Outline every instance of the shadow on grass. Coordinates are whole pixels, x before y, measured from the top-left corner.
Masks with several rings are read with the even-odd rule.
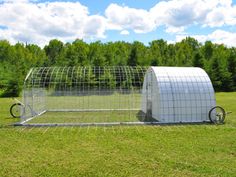
[[[196,125],[223,125],[226,123],[220,124],[215,124],[209,121],[199,122],[183,122],[167,123],[162,123],[155,119],[151,117],[147,116],[147,114],[142,111],[139,111],[136,115],[138,120],[141,122],[151,123],[146,125],[153,125],[151,126],[155,125],[168,126],[179,126]]]
[[[137,119],[141,122],[159,122],[157,120],[151,117],[147,116],[147,114],[140,110],[136,115]]]

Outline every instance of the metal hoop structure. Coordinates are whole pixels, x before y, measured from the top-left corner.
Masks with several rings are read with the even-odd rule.
[[[199,68],[170,67],[110,66],[99,67],[83,66],[78,67],[39,67],[31,69],[25,79],[23,95],[23,102],[26,108],[21,119],[20,125],[46,126],[75,125],[125,125],[148,124],[175,123],[192,123],[209,121],[208,116],[209,110],[215,106],[215,99],[214,90],[210,80],[205,71]]]
[[[85,67],[48,67],[32,68],[29,72],[25,80],[24,87],[24,104],[29,105],[33,111],[25,111],[25,115],[21,119],[22,124],[30,123],[33,124],[50,124],[54,125],[65,124],[97,123],[126,122],[138,122],[140,116],[141,94],[143,81],[147,68],[138,66],[134,67],[123,66]]]

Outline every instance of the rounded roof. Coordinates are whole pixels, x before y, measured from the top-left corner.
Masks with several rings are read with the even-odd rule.
[[[214,93],[214,89],[210,79],[206,72],[202,69],[197,67],[150,67],[149,69],[155,73],[156,74],[154,74],[159,85],[165,85],[167,83],[171,83],[170,87],[172,88],[172,93],[177,92],[194,92],[194,93],[198,92],[203,93],[203,92],[208,93]],[[168,89],[164,87],[164,88],[161,86],[160,89],[165,92],[165,90],[169,90],[169,87]]]
[[[93,86],[97,87],[106,85],[108,89],[112,85],[114,86],[111,88],[116,88],[120,87],[124,88],[132,86],[142,86],[143,79],[145,74],[147,70],[147,67],[135,66],[136,67],[126,66],[105,66],[101,67],[97,66],[78,66],[74,67],[35,67],[30,70],[25,79],[24,84],[25,88],[31,88],[33,87],[38,88],[42,88],[46,87],[47,88],[56,86],[65,89],[65,87],[63,88],[63,84],[67,89],[78,87],[80,86],[89,87]]]

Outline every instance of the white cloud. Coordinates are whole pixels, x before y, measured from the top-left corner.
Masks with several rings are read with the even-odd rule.
[[[150,12],[155,19],[156,24],[159,25],[163,25],[175,27],[181,27],[193,24],[197,22],[198,21],[202,21],[204,18],[209,8],[208,7],[207,0],[205,4],[204,4],[202,0],[173,0],[169,1],[164,1],[157,4],[152,8],[151,7]]]
[[[184,33],[185,27],[180,26],[182,27],[180,27],[168,26],[165,31],[165,32],[170,33],[174,33],[172,34],[178,33],[179,34]]]
[[[123,30],[132,30],[137,33],[147,33],[154,30],[160,26],[165,26],[165,32],[175,34],[183,34],[185,29],[192,25],[196,25],[206,27],[221,27],[224,25],[236,25],[236,5],[232,5],[232,0],[170,0],[168,1],[163,1],[159,2],[153,7],[149,10],[131,8],[126,6],[122,6],[115,4],[110,4],[106,10],[105,15],[108,20],[108,29]]]
[[[222,30],[215,30],[215,31],[207,35],[177,35],[176,38],[176,42],[178,42],[187,37],[188,36],[190,36],[198,40],[198,41],[203,43],[208,40],[213,42],[214,43],[220,44],[224,44],[230,47],[236,45],[235,40],[236,42],[236,31],[235,33]]]
[[[126,6],[120,6],[116,4],[110,4],[106,10],[105,13],[106,18],[107,16],[108,22],[108,28],[112,29],[125,30],[130,29],[134,31],[136,33],[146,33],[154,30],[155,28],[154,19],[153,21],[152,17],[148,11],[141,9],[130,8]]]
[[[236,6],[219,6],[221,7],[217,7],[207,14],[206,21],[205,20],[206,25],[205,26],[207,25],[211,27],[220,27],[224,25],[236,25]]]
[[[232,6],[232,0],[175,0],[168,1],[164,1],[157,3],[154,7],[149,10],[154,19],[157,26],[164,25],[168,27],[176,27],[174,28],[183,27],[187,27],[191,25],[196,25],[215,27],[225,25],[223,24],[230,25],[236,25],[236,6]]]
[[[122,35],[129,35],[129,31],[125,30],[123,30],[119,33]]]
[[[236,45],[235,40],[236,42],[236,33],[229,32],[222,30],[217,30],[215,31],[209,35],[208,36],[209,39],[214,41],[215,43],[222,44],[227,44],[229,46],[234,46]]]
[[[103,38],[106,36],[104,35],[106,24],[106,20],[104,17],[97,15],[89,15],[88,8],[82,5],[78,2],[56,2],[36,3],[32,3],[28,1],[23,1],[22,0],[15,2],[6,2],[0,5],[0,25],[6,27],[6,29],[2,29],[0,35],[0,39],[4,38],[9,39],[14,43],[18,41],[33,43],[43,45],[53,38],[57,38],[63,41],[72,40],[79,38]]]
[[[29,2],[31,0],[0,0],[0,2]]]
[[[105,35],[104,35],[106,28],[106,22],[105,18],[98,15],[94,15],[89,17],[88,17],[85,24],[84,23],[84,28],[83,33],[85,37],[90,38],[105,38]]]
[[[161,1],[159,2],[149,10],[133,8],[124,5],[120,5],[112,3],[106,9],[104,15],[89,14],[89,9],[78,2],[45,2],[41,3],[37,0],[0,0],[0,39],[7,39],[14,43],[18,41],[39,44],[42,46],[53,38],[57,38],[63,41],[71,41],[77,38],[84,39],[101,39],[106,37],[106,31],[111,30],[118,30],[121,35],[128,35],[130,31],[137,33],[148,33],[154,31],[159,27],[164,27],[164,32],[177,35],[176,39],[180,38],[185,35],[185,30],[192,26],[197,27],[212,28],[220,28],[227,25],[235,27],[236,23],[236,5],[233,5],[232,0],[175,0]],[[210,38],[210,36],[199,35],[197,36],[201,41],[206,38]],[[227,38],[226,42],[233,43],[230,39]],[[232,35],[230,34],[220,33],[223,35]]]

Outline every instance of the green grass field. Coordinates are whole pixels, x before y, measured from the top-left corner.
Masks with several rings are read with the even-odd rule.
[[[193,176],[235,176],[236,170],[236,92],[233,93],[217,93],[217,103],[222,106],[228,111],[234,112],[228,116],[224,125],[187,125],[165,126],[128,126],[106,127],[43,127],[39,128],[15,127],[9,125],[20,120],[10,118],[9,107],[13,101],[9,98],[0,98],[0,176],[87,176]]]

